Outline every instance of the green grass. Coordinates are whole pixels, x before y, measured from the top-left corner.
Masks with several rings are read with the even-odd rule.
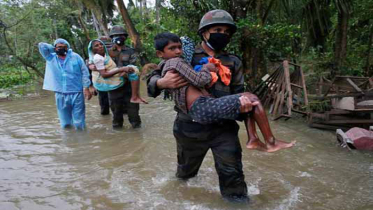
[[[17,85],[21,85],[26,84],[30,82],[34,79],[34,76],[29,74],[28,72],[23,70],[9,69],[0,70],[0,88],[10,88]]]

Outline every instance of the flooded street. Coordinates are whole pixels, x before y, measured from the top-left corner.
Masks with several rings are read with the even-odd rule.
[[[298,140],[294,148],[270,154],[257,151],[250,151],[244,148],[247,139],[244,129],[244,124],[240,124],[240,137],[243,148],[243,168],[251,200],[250,204],[237,204],[224,201],[221,197],[211,151],[206,157],[197,177],[186,182],[175,179],[176,163],[176,146],[172,131],[174,117],[173,102],[147,98],[150,104],[141,106],[141,114],[143,125],[141,129],[132,129],[125,115],[125,128],[121,130],[111,130],[111,116],[100,116],[97,96],[87,103],[87,132],[60,129],[53,94],[46,97],[0,102],[0,210],[40,210],[61,209],[65,210],[86,209],[159,209],[191,209],[195,210],[230,209],[296,210],[300,209],[319,210],[373,210],[373,153],[352,151],[338,147],[334,133],[310,128],[300,119],[271,122],[274,133],[279,138],[286,140]]]

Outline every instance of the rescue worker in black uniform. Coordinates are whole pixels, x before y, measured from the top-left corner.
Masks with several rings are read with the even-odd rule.
[[[210,148],[214,158],[216,170],[218,174],[220,190],[223,197],[230,200],[248,201],[247,189],[242,168],[242,149],[239,141],[238,134],[239,126],[234,120],[225,120],[218,123],[207,125],[203,125],[192,121],[191,117],[174,107],[178,114],[174,123],[173,131],[177,144],[177,159],[178,163],[176,175],[178,178],[187,179],[196,176],[204,158]],[[196,46],[192,61],[192,66],[198,65],[200,60],[204,57],[213,56],[221,61],[223,65],[227,66],[230,70],[232,74],[230,85],[226,86],[219,80],[209,89],[212,95],[217,97],[244,92],[244,78],[241,61],[237,56],[227,53],[223,50],[229,42],[231,37],[235,32],[237,28],[230,14],[223,10],[213,10],[206,13],[201,19],[198,32],[202,40],[201,44]],[[167,89],[178,88],[185,85],[186,81],[179,76],[172,72],[168,72],[162,79],[160,75],[161,70],[155,70],[148,78],[148,95],[152,97],[156,97],[160,94],[162,89]],[[251,109],[250,104],[246,105],[241,105],[248,111]]]
[[[113,45],[109,50],[110,57],[113,59],[117,66],[117,67],[121,67],[129,65],[136,65],[137,59],[137,54],[134,49],[130,47],[125,45],[125,41],[129,35],[122,26],[113,26],[110,32],[110,38],[112,39]],[[141,128],[141,119],[139,115],[139,104],[130,102],[131,96],[131,83],[128,81],[126,81],[123,86],[124,92],[125,90],[124,97],[124,110],[120,110],[111,104],[111,108],[113,115],[117,114],[114,112],[123,113],[127,113],[129,121],[133,128]],[[116,94],[112,94],[111,96],[114,101],[118,98],[118,100],[122,100],[121,93]],[[119,122],[121,117],[118,117],[118,127],[122,126],[123,122]]]

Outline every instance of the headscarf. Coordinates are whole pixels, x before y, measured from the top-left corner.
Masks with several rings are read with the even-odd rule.
[[[195,49],[195,46],[193,40],[186,36],[182,36],[184,37],[180,37],[181,43],[182,41],[183,56],[186,62],[190,64],[192,64],[191,63]]]
[[[98,41],[102,43],[105,50],[105,59],[104,63],[105,65],[109,63],[110,57],[108,51],[105,45],[102,41],[98,39],[95,39],[91,41],[90,42],[88,46],[89,63],[93,63],[94,54],[92,50],[92,48],[93,42]]]

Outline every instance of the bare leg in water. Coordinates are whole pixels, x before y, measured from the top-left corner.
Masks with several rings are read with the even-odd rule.
[[[255,149],[261,151],[267,151],[267,148],[265,144],[260,141],[256,131],[255,122],[254,117],[249,115],[251,115],[251,113],[249,113],[246,118],[245,121],[245,126],[247,130],[248,138],[249,138],[247,143],[246,146],[249,149]]]
[[[140,84],[139,80],[133,80],[135,81],[131,81],[131,97],[130,102],[133,103],[143,103],[148,104],[148,102],[139,95],[139,82]]]
[[[247,118],[245,119],[245,123],[249,139],[246,145],[247,149],[255,149],[261,151],[270,152],[274,152],[283,149],[292,147],[295,143],[295,141],[288,143],[284,141],[275,138],[270,128],[269,122],[264,109],[262,105],[256,95],[247,92],[242,94],[243,95],[249,98],[253,102],[258,100],[259,104],[253,107],[252,113],[247,114]],[[255,123],[257,123],[263,135],[265,141],[265,145],[260,141],[256,132]]]
[[[148,104],[148,102],[140,96],[139,91],[140,86],[140,82],[138,78],[137,80],[129,80],[131,83],[131,97],[130,102],[133,103],[143,103]],[[134,73],[135,70],[131,67],[129,67],[128,71],[122,73],[118,76],[122,76],[127,75],[128,78],[130,73]]]
[[[261,151],[270,152],[274,152],[278,150],[287,148],[292,147],[295,143],[295,141],[288,143],[284,141],[275,138],[272,133],[265,111],[257,96],[248,92],[239,94],[248,98],[249,98],[252,103],[255,102],[250,112],[246,114],[245,124],[248,136],[248,141],[246,145],[247,149],[255,149]],[[187,105],[188,111],[190,110],[192,105],[197,98],[204,95],[201,90],[193,86],[189,86],[187,89],[186,100],[187,98]],[[255,123],[257,123],[264,137],[265,144],[261,142],[257,134],[256,130]]]

